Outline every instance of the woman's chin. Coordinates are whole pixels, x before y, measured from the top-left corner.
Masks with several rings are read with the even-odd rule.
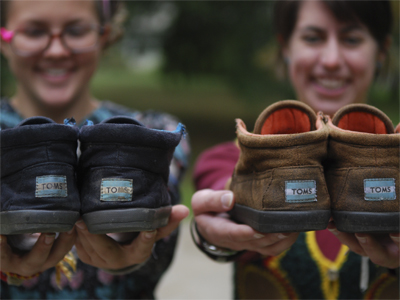
[[[42,104],[46,107],[53,110],[57,110],[62,109],[68,106],[72,101],[72,97],[47,97],[41,99]]]
[[[311,96],[308,101],[304,101],[304,102],[312,107],[316,112],[321,111],[325,114],[331,116],[333,116],[339,109],[348,104],[352,103],[352,101],[351,100],[341,99],[324,99],[320,98],[316,99],[312,99]]]

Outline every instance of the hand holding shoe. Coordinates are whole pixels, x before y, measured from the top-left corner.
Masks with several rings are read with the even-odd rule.
[[[233,192],[227,190],[215,191],[206,188],[195,193],[192,198],[192,206],[199,233],[210,243],[217,246],[238,251],[245,250],[254,251],[264,255],[271,255],[276,256],[291,247],[298,237],[298,233],[260,233],[249,226],[244,224],[238,224],[231,220],[226,212],[233,208],[234,202]]]
[[[122,269],[145,262],[150,256],[155,242],[171,234],[178,226],[181,221],[188,216],[189,212],[188,208],[183,205],[174,205],[172,209],[168,224],[166,226],[153,231],[142,231],[132,242],[123,244],[119,243],[112,238],[105,234],[91,234],[88,230],[84,222],[80,220],[76,223],[78,236],[75,246],[80,260],[87,264],[100,268],[114,270]]]
[[[368,256],[372,262],[378,265],[392,269],[400,267],[399,255],[400,243],[400,237],[399,233],[383,234],[349,233],[338,231],[333,222],[329,222],[328,228],[341,242],[349,247],[351,251],[363,256]]]
[[[17,274],[21,276],[31,276],[40,272],[42,272],[57,265],[72,248],[76,239],[76,233],[74,229],[70,231],[62,233],[56,238],[54,233],[42,233],[37,240],[32,249],[28,252],[21,254],[14,250],[7,242],[7,236],[1,234],[1,239],[0,243],[1,247],[1,261],[0,263],[2,272],[8,272]]]

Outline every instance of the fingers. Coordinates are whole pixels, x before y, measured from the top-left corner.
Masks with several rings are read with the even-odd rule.
[[[227,190],[220,191],[216,191],[208,189],[204,189],[206,190],[201,190],[195,193],[192,197],[192,203],[191,201],[193,211],[195,216],[203,213],[212,212],[225,212],[233,208],[234,201],[234,197],[232,192]]]
[[[120,244],[105,234],[92,234],[88,231],[86,226],[83,221],[79,221],[76,223],[77,229],[77,238],[75,244],[79,258],[85,263],[99,268],[110,269],[121,269],[132,265],[141,263],[147,260],[150,255],[157,236],[157,231],[145,231],[140,233],[130,244],[124,245]],[[188,212],[186,213],[187,208],[184,206],[176,208],[176,216],[172,218],[172,222],[179,222]]]
[[[107,236],[98,234],[91,234],[88,230],[83,220],[79,220],[76,224],[77,236],[76,243],[76,247],[79,258],[85,263],[93,266],[106,268],[107,264],[107,259],[111,259],[110,255],[115,249],[117,243]]]
[[[73,246],[75,239],[75,235],[72,231],[71,234],[61,233],[57,239],[55,239],[55,233],[41,233],[30,251],[23,255],[17,254],[13,252],[12,248],[8,245],[6,236],[2,236],[1,245],[1,263],[2,271],[12,272],[24,276],[30,276],[36,273],[44,271],[56,265],[66,254]]]
[[[390,234],[390,237],[394,243],[395,244],[396,244],[399,249],[400,247],[400,234],[398,233],[392,233],[394,234]]]
[[[141,232],[137,238],[133,240],[131,244],[123,246],[124,249],[128,255],[126,259],[129,263],[128,262],[128,266],[130,265],[139,264],[144,262],[148,259],[151,254],[153,247],[157,237],[157,230],[152,231],[145,231]]]
[[[399,268],[399,248],[398,244],[395,244],[392,239],[388,236],[383,237],[375,236],[368,234],[355,233],[355,235],[363,249],[372,262],[378,265],[389,268]]]
[[[179,223],[189,215],[189,210],[186,206],[182,205],[173,205],[172,209],[168,224],[164,227],[158,229],[157,232],[156,240],[158,240],[165,237],[169,235],[178,227]]]
[[[60,233],[56,240],[55,241],[50,253],[44,266],[45,269],[52,267],[62,260],[67,253],[71,250],[75,242],[76,238],[76,232],[74,227],[71,231],[67,232]]]
[[[44,265],[48,258],[55,240],[56,234],[54,233],[42,233],[37,241],[33,247],[31,251],[24,255],[22,260],[21,271],[28,274],[32,270],[37,270],[35,273],[39,271],[43,271],[47,269],[44,266]],[[19,273],[17,274],[24,275]]]
[[[209,214],[202,214],[195,217],[195,219],[199,232],[206,240],[215,245],[228,248],[232,243],[239,242],[237,243],[250,241],[264,236],[254,230],[250,227],[246,225],[237,224],[232,221],[223,215],[216,216]],[[229,248],[234,250],[238,250],[240,249]]]
[[[329,222],[327,227],[329,231],[335,235],[340,241],[343,245],[344,244],[349,247],[350,250],[358,254],[363,256],[367,256],[367,255],[363,248],[357,239],[354,234],[350,233],[341,232],[337,230],[335,224],[334,226],[334,222]]]
[[[261,233],[256,231],[247,225],[237,224],[222,215],[215,216],[210,214],[203,214],[196,217],[196,221],[200,234],[208,241],[214,245],[238,251],[245,250],[255,251],[264,255],[277,255],[290,247],[296,240],[298,236],[298,233],[289,234],[291,233]]]
[[[0,235],[1,240],[0,241],[0,245],[1,249],[0,253],[1,259],[1,270],[4,272],[10,272],[17,273],[16,269],[12,269],[12,265],[14,268],[19,265],[20,258],[17,255],[13,254],[11,247],[8,245],[6,236]],[[24,276],[28,276],[30,275],[26,275]]]

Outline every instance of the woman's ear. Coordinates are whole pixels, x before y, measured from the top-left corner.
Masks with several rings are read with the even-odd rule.
[[[287,43],[285,43],[283,36],[280,34],[278,34],[276,38],[277,38],[278,47],[282,57],[283,58],[287,57],[288,54]]]
[[[103,32],[101,36],[100,37],[100,44],[102,49],[106,48],[108,45],[110,39],[111,31],[111,25],[109,24],[105,24],[103,28]]]
[[[384,44],[383,42],[381,49],[380,47],[377,59],[381,64],[384,64],[384,62],[386,59],[388,55],[389,50],[392,44],[392,38],[389,34],[385,39]]]

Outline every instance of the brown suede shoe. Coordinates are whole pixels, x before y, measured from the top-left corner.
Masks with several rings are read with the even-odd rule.
[[[284,100],[276,103],[266,108],[260,115],[255,124],[254,133],[249,133],[242,120],[237,119],[237,135],[241,153],[235,168],[230,187],[235,196],[235,206],[230,213],[235,220],[246,224],[261,232],[293,232],[326,229],[330,216],[330,202],[324,176],[324,171],[321,163],[327,155],[328,129],[323,120],[323,114],[317,116],[311,108],[302,102],[290,100]]]
[[[330,132],[328,159],[325,169],[328,188],[332,202],[332,213],[338,230],[348,232],[399,232],[399,158],[400,134],[394,133],[393,125],[389,118],[381,111],[375,107],[364,104],[353,104],[344,107],[337,112],[328,124]]]

